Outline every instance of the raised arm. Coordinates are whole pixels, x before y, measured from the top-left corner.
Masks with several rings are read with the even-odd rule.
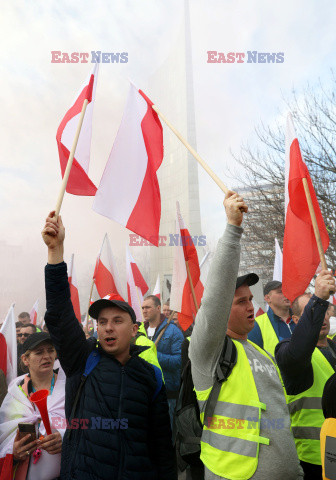
[[[289,376],[293,379],[302,377],[303,370],[311,370],[311,357],[318,342],[321,330],[329,304],[328,300],[331,292],[335,292],[335,280],[330,271],[324,270],[316,277],[315,288],[315,293],[304,308],[296,327],[290,339],[286,342],[282,342],[277,345],[275,352],[277,362],[281,370],[285,373],[284,378]]]
[[[240,256],[240,240],[243,230],[240,225],[243,219],[243,213],[247,211],[247,207],[242,198],[236,193],[229,191],[225,197],[224,204],[228,221],[224,235],[219,241],[208,275],[201,306],[198,312],[190,342],[189,355],[192,364],[194,383],[197,377],[200,381],[199,388],[204,389],[212,385],[212,379],[217,361],[221,351],[226,333],[229,316],[236,286]]]
[[[65,373],[68,377],[83,370],[88,352],[88,345],[83,331],[75,315],[71,300],[66,265],[63,260],[65,230],[60,216],[55,220],[53,211],[48,215],[45,226],[42,232],[43,239],[48,248],[48,263],[45,269],[45,279],[47,310],[45,316],[45,321],[51,337],[57,351],[60,362]]]

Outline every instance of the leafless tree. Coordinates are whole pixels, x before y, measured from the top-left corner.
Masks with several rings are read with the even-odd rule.
[[[234,156],[242,168],[242,174],[233,173],[244,187],[242,192],[250,205],[250,213],[246,216],[245,227],[246,233],[242,251],[242,269],[252,269],[258,272],[265,281],[271,278],[274,260],[274,240],[276,236],[282,248],[284,228],[284,189],[285,173],[284,169],[285,155],[285,127],[281,125],[270,126],[262,124],[255,129],[258,148],[243,144],[240,154]],[[331,71],[332,86],[326,90],[321,82],[314,88],[308,85],[300,95],[294,90],[290,99],[286,104],[293,117],[303,157],[308,167],[330,239],[330,245],[326,255],[329,268],[336,268],[336,102],[336,79]]]

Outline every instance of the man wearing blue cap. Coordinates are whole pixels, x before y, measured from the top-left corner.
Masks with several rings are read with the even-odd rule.
[[[172,444],[167,399],[160,369],[138,356],[147,348],[130,344],[137,332],[136,316],[129,304],[123,301],[103,299],[94,302],[89,309],[90,316],[97,320],[98,343],[94,338],[87,339],[73,311],[66,268],[63,258],[63,247],[65,231],[60,217],[56,220],[52,211],[47,218],[42,234],[44,241],[48,247],[48,262],[45,271],[47,310],[45,321],[58,354],[61,365],[67,376],[65,410],[69,426],[63,441],[61,469],[61,478],[68,480],[77,478],[95,480],[117,478],[121,480],[177,480],[176,465]]]

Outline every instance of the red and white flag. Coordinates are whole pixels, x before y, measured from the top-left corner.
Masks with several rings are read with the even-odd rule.
[[[273,280],[276,280],[282,282],[282,273],[283,257],[281,249],[278,241],[275,237],[275,256],[273,274]]]
[[[33,306],[31,311],[30,312],[30,323],[34,324],[32,325],[37,325],[37,318],[39,305],[39,301],[37,299]]]
[[[196,308],[194,304],[187,272],[186,262],[188,262],[190,274],[196,297],[198,308],[200,304],[204,289],[202,282],[200,280],[200,269],[198,259],[197,252],[189,232],[185,227],[180,211],[179,203],[176,201],[177,211],[176,229],[177,235],[177,245],[174,246],[174,258],[172,282],[170,301],[170,310],[178,312],[178,321],[182,329],[185,330],[191,325],[196,315]]]
[[[141,322],[143,321],[142,312],[142,305],[144,296],[148,290],[148,286],[143,277],[138,267],[127,246],[126,247],[126,266],[127,286],[128,302],[132,307],[136,315],[137,321]]]
[[[93,208],[96,212],[117,222],[146,239],[153,244],[158,246],[161,211],[161,201],[159,185],[156,173],[162,162],[163,156],[163,138],[162,127],[157,114],[152,108],[153,104],[143,92],[131,84],[129,93],[123,117],[93,203]]]
[[[3,370],[5,374],[7,383],[8,384],[15,378],[17,377],[17,347],[16,330],[14,310],[14,303],[10,308],[3,324],[0,331],[1,341],[2,358]],[[5,349],[6,354],[5,355],[3,349]]]
[[[77,319],[81,324],[81,316],[80,307],[79,296],[77,278],[75,273],[74,262],[74,254],[72,254],[69,266],[68,273],[68,279],[70,288],[71,300],[75,314],[75,315]]]
[[[71,170],[66,189],[67,192],[75,195],[94,196],[97,189],[88,176],[91,143],[93,107],[97,81],[98,67],[99,63],[96,63],[78,93],[70,108],[65,115],[58,128],[56,136],[59,154],[62,176],[63,178],[74,139],[83,105],[85,98],[89,101],[87,106],[72,165]]]
[[[265,313],[264,311],[254,299],[252,301],[254,308],[254,316],[255,318]]]
[[[122,290],[119,276],[117,268],[116,263],[113,256],[110,244],[107,234],[105,234],[100,252],[98,257],[96,263],[94,274],[94,279],[96,288],[100,297],[102,298],[110,294],[114,293],[121,296]]]
[[[156,282],[152,295],[156,296],[160,299],[161,299],[161,295],[160,282],[160,275],[158,274]]]
[[[288,202],[286,214],[286,220],[283,247],[283,293],[288,299],[292,301],[300,295],[304,293],[315,273],[320,261],[317,245],[303,185],[302,179],[306,177],[319,229],[324,252],[327,250],[329,243],[329,238],[319,206],[309,173],[308,169],[302,158],[298,140],[296,136],[291,115],[289,114],[287,118],[287,130],[286,153],[288,157],[285,162],[289,165],[288,174],[288,181],[285,182],[288,187]]]

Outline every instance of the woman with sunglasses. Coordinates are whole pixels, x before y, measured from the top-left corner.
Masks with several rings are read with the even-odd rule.
[[[40,480],[53,480],[59,476],[60,470],[62,439],[66,425],[64,408],[65,388],[65,376],[62,370],[53,370],[56,355],[56,351],[48,334],[44,332],[31,334],[24,343],[21,361],[29,373],[13,380],[8,387],[8,393],[1,407],[0,418],[0,460],[5,459],[3,464],[12,462],[15,479]],[[47,407],[51,426],[53,431],[52,435],[47,435],[38,410],[29,398],[32,393],[43,389],[48,390]],[[19,437],[18,423],[28,423],[36,425],[37,435],[37,440],[32,441],[30,434]]]

